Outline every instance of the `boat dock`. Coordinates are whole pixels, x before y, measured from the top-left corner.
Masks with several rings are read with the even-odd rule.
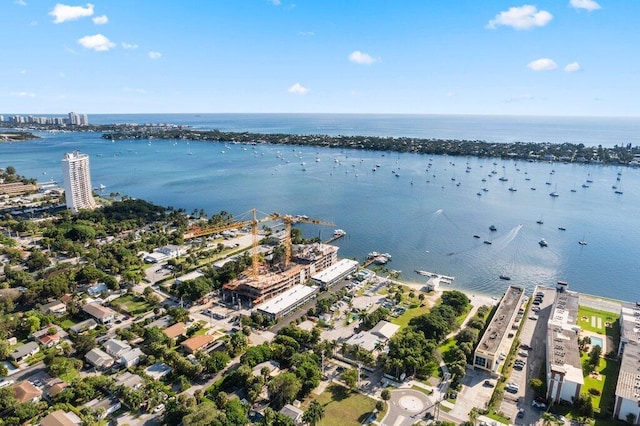
[[[325,241],[325,244],[329,244],[345,236],[346,234],[346,232],[340,229],[336,229],[333,234],[332,237]]]
[[[438,290],[441,285],[452,285],[455,278],[454,277],[428,272],[427,279],[425,286],[426,291],[431,291]]]

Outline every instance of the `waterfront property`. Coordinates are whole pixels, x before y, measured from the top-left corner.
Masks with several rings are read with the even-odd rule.
[[[524,294],[524,288],[511,285],[507,290],[503,296],[491,321],[480,341],[474,354],[474,367],[486,370],[492,372],[497,372],[506,358],[509,352],[512,341],[509,336],[512,332],[512,328],[519,310],[523,302]]]
[[[93,197],[89,165],[89,156],[86,154],[80,154],[77,150],[72,153],[67,153],[62,160],[62,168],[66,202],[67,208],[76,214],[82,209],[94,209],[98,206]]]
[[[546,357],[547,399],[553,403],[560,403],[560,401],[574,401],[579,397],[584,381],[578,342],[580,328],[577,324],[579,297],[578,293],[567,291],[565,283],[559,283],[551,311],[547,327]]]
[[[319,289],[317,286],[307,286],[298,284],[272,299],[258,306],[257,309],[260,313],[272,321],[276,321],[294,310],[316,296]]]
[[[620,320],[621,330],[620,344],[618,350],[618,356],[621,356],[621,363],[615,392],[614,417],[620,420],[627,420],[627,416],[633,416],[633,424],[637,424],[640,419],[640,305],[637,303],[629,303],[627,302],[622,304]]]
[[[286,291],[294,286],[302,284],[317,273],[331,266],[337,262],[338,247],[325,244],[318,243],[304,246],[296,246],[292,258],[293,262],[286,270],[274,272],[261,268],[258,275],[245,274],[223,286],[223,294],[225,299],[234,302],[241,300],[247,300],[253,304],[261,303]]]
[[[357,272],[359,264],[357,261],[350,259],[342,259],[334,264],[313,275],[311,278],[314,283],[324,289],[326,289],[337,283],[353,273]]]

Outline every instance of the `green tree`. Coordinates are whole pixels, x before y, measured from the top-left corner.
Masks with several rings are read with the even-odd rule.
[[[38,249],[34,249],[29,256],[25,262],[25,265],[30,272],[35,272],[44,269],[50,265],[50,259],[45,253]]]
[[[346,369],[341,375],[341,380],[351,389],[355,389],[357,385],[358,373],[359,372],[355,369]]]
[[[383,389],[381,393],[381,397],[384,401],[388,401],[391,397],[391,394],[389,390],[387,389]]]
[[[324,406],[317,401],[316,400],[312,400],[308,408],[303,415],[303,421],[312,426],[316,426],[321,419],[323,418],[325,413]]]
[[[191,412],[182,418],[182,424],[185,426],[202,426],[217,425],[220,420],[222,420],[219,412],[213,403],[206,402],[197,406],[197,409],[191,410],[189,411]]]
[[[273,378],[268,385],[267,389],[268,389],[269,398],[272,402],[274,409],[278,410],[288,403],[292,402],[296,397],[302,386],[299,380],[294,373],[286,372],[288,373],[283,373]]]

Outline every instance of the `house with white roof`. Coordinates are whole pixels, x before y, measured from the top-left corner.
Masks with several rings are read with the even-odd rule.
[[[110,355],[117,358],[126,352],[131,351],[131,346],[126,342],[114,338],[106,341],[103,345],[106,352]]]

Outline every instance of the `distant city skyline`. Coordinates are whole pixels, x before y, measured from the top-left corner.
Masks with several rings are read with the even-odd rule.
[[[5,34],[20,35],[6,45],[5,56],[11,59],[0,73],[0,94],[5,114],[61,114],[72,109],[90,114],[127,113],[360,113],[591,116],[640,116],[640,108],[634,96],[640,92],[640,61],[636,53],[640,38],[635,21],[640,3],[628,1],[582,0],[519,2],[457,0],[452,2],[361,0],[348,1],[298,2],[287,0],[259,0],[198,2],[138,1],[132,4],[113,2],[74,3],[49,1],[6,0],[0,19]]]

